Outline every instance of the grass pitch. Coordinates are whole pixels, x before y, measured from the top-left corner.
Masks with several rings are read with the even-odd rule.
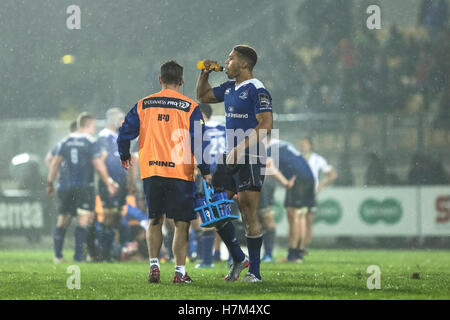
[[[78,300],[109,299],[208,300],[238,300],[245,299],[254,300],[345,299],[450,299],[450,251],[398,250],[312,250],[303,264],[274,262],[261,265],[263,283],[242,283],[244,272],[238,282],[225,283],[222,278],[229,272],[225,262],[215,264],[215,269],[194,269],[194,263],[187,264],[187,271],[195,283],[189,284],[172,284],[173,263],[165,263],[161,265],[161,284],[147,284],[148,262],[94,263],[76,263],[69,261],[73,254],[69,249],[63,253],[69,259],[68,263],[55,265],[52,261],[52,251],[26,250],[2,250],[0,254],[0,299],[63,299]],[[81,289],[68,289],[66,284],[69,276],[66,269],[71,265],[77,265],[80,269]],[[380,267],[380,289],[368,290],[367,281],[371,274],[366,271],[371,264]],[[277,251],[277,261],[284,255],[285,251]]]

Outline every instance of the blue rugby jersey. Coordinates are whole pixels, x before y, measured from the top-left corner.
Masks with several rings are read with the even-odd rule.
[[[268,147],[267,152],[268,156],[273,158],[275,154],[274,148],[278,148],[278,168],[283,175],[288,179],[292,178],[292,176],[300,176],[307,179],[314,179],[314,176],[307,161],[303,157],[299,151],[290,143],[282,140],[278,140],[272,139]]]
[[[105,162],[108,172],[112,179],[118,183],[124,183],[126,180],[126,171],[121,165],[120,154],[119,156],[117,141],[118,134],[107,128],[105,128],[99,133],[97,142],[101,152],[102,151],[107,152],[107,156]]]
[[[203,138],[203,142],[204,158],[205,162],[209,164],[211,173],[215,171],[218,162],[220,158],[224,152],[226,148],[226,130],[224,125],[218,122],[214,121],[209,121],[205,123],[205,129]]]
[[[67,164],[65,160],[63,160],[60,165],[59,170],[59,177],[58,182],[55,189],[60,190],[62,186],[67,186],[69,183],[69,177],[68,168]],[[50,152],[50,153],[53,157],[56,155],[59,148],[61,142],[57,143]]]
[[[256,114],[264,112],[272,112],[272,99],[269,93],[258,79],[253,78],[242,82],[237,87],[234,81],[228,81],[217,87],[213,88],[213,92],[216,98],[220,101],[224,101],[225,106],[226,130],[231,130],[241,129],[245,131],[256,128],[257,124]],[[244,139],[242,137],[233,139],[233,141],[227,132],[227,143],[226,150],[230,151]]]
[[[97,143],[94,138],[87,134],[76,133],[72,133],[60,142],[56,154],[62,156],[64,162],[65,162],[68,170],[64,172],[65,177],[60,182],[59,190],[66,190],[74,187],[87,186],[94,186],[94,167],[91,160],[94,158],[100,157],[100,150]],[[60,175],[64,174],[61,171]]]

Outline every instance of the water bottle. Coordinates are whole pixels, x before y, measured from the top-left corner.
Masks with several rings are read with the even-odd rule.
[[[224,202],[219,205],[220,211],[220,216],[226,216],[231,215],[231,211],[228,203]],[[228,200],[228,197],[226,192],[217,192],[214,196],[214,201]]]
[[[211,64],[209,67],[205,67],[204,64],[204,63],[201,59],[199,62],[198,60],[197,67],[199,69],[210,70],[214,70],[215,72],[219,72],[224,70],[224,68],[218,64],[216,63]]]

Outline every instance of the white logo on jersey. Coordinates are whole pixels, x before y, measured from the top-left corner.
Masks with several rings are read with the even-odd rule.
[[[178,103],[178,107],[182,108],[183,109],[189,108],[191,104],[189,102],[185,102],[181,101]]]
[[[231,88],[227,88],[229,89],[226,89],[225,94],[224,92],[225,95],[230,93]]]
[[[226,117],[233,118],[239,118],[243,119],[242,118],[246,119],[250,116],[248,114],[232,113],[226,113]]]
[[[245,90],[247,91],[243,91],[240,95],[239,93],[239,98],[243,100],[247,99],[248,95],[248,90]]]

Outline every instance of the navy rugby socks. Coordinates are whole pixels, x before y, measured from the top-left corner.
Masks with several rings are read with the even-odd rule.
[[[213,249],[215,236],[214,235],[214,231],[205,231],[202,237],[202,252],[201,256],[202,260],[202,264],[209,265],[213,264]]]
[[[54,247],[55,257],[58,258],[63,258],[62,251],[65,237],[66,229],[62,227],[57,227],[55,230],[53,238],[54,243]]]
[[[213,258],[214,256],[214,261],[220,261],[221,259],[221,251],[219,250],[214,250]]]
[[[265,256],[272,257],[273,250],[274,246],[275,236],[275,229],[271,229],[273,230],[267,230],[264,232],[263,243],[264,248]]]
[[[76,261],[80,261],[84,260],[83,255],[83,247],[86,242],[87,234],[88,233],[87,228],[77,225],[75,229],[75,251],[74,260]]]
[[[249,267],[249,272],[253,274],[259,279],[261,279],[260,270],[260,254],[263,241],[263,237],[262,235],[258,237],[248,237],[247,235],[247,244],[249,255],[250,266]]]
[[[102,224],[99,234],[99,239],[101,250],[102,259],[105,260],[109,260],[111,257],[111,252],[112,246],[114,241],[115,231],[112,227],[106,226]]]
[[[230,222],[227,222],[226,224],[219,229],[217,231],[221,237],[223,241],[227,247],[231,256],[232,256],[234,262],[240,262],[244,260],[245,259],[245,255],[240,246],[236,237],[234,225]]]
[[[88,254],[94,259],[96,258],[97,253],[95,239],[96,241],[96,234],[97,232],[95,223],[89,223],[86,229],[86,240]]]

